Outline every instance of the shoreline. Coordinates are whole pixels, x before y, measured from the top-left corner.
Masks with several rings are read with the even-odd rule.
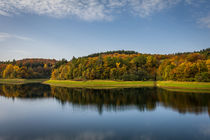
[[[90,88],[101,89],[118,88],[129,88],[146,87],[154,87],[154,81],[121,81],[103,80],[95,80],[81,81],[63,80],[49,80],[44,82],[43,83],[43,84],[47,84],[53,86],[65,87],[78,88]]]
[[[158,82],[152,81],[121,81],[101,80],[94,80],[82,81],[62,80],[49,80],[42,83],[47,84],[53,86],[62,87],[81,88],[93,88],[98,89],[117,88],[129,88],[148,87],[156,87],[161,88],[172,91],[187,92],[193,92],[210,93],[210,82],[189,82],[169,81],[156,81]]]
[[[44,83],[42,82],[47,81],[50,79],[0,79],[0,84],[22,84],[37,83]]]
[[[103,80],[91,80],[83,81],[63,80],[59,80],[39,79],[0,79],[0,84],[20,84],[39,83],[44,84],[52,86],[60,87],[79,88],[83,88],[102,89],[123,88],[129,88],[148,87],[156,87],[161,88],[172,91],[183,92],[195,92],[206,93],[210,93],[210,82],[190,82],[170,81],[123,81]]]

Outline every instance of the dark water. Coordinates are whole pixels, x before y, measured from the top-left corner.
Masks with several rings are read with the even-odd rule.
[[[210,94],[186,93],[171,92],[157,88],[142,88],[120,89],[102,90],[86,89],[68,88],[52,87],[40,84],[29,84],[25,85],[0,85],[0,140],[8,140],[12,139],[17,140],[66,140],[70,139],[75,140],[134,140],[163,140],[168,139],[172,140],[177,139],[191,140],[195,139],[199,140],[206,139],[210,140]]]

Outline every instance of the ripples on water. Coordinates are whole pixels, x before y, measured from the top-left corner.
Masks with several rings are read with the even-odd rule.
[[[114,89],[85,89],[73,88],[51,87],[47,85],[39,84],[28,84],[24,85],[0,85],[0,140],[15,139],[79,139],[90,139],[92,140],[97,139],[101,140],[106,139],[187,139],[210,139],[210,123],[209,119],[210,111],[210,94],[188,93],[173,92],[158,88],[136,88]]]

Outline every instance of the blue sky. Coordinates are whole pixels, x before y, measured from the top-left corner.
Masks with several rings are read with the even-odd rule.
[[[157,53],[164,54],[178,52],[191,51],[204,49],[210,47],[210,0],[0,0],[0,60],[7,60],[27,58],[53,58],[58,59],[65,58],[69,60],[74,56],[82,56],[97,52],[122,49],[127,50],[134,50],[143,53]]]

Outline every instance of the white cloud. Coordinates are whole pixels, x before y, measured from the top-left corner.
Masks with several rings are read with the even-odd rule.
[[[66,17],[78,17],[81,19],[89,21],[96,20],[111,20],[113,17],[113,13],[116,12],[118,13],[124,11],[129,13],[133,13],[141,17],[145,17],[150,15],[154,13],[154,12],[158,12],[164,9],[170,8],[171,6],[175,5],[180,2],[183,1],[188,4],[196,3],[196,0],[0,0],[0,15],[7,16],[15,15],[23,13],[28,13],[41,15],[45,15],[59,18]]]
[[[6,16],[10,16],[10,14],[6,12],[0,10],[0,15]]]
[[[7,33],[4,33],[0,32],[0,41],[4,41],[10,39],[16,39],[21,40],[32,41],[32,39],[27,37],[16,35],[11,34]]]
[[[205,27],[209,28],[210,30],[210,15],[208,15],[208,16],[200,18],[198,21],[198,23]]]
[[[131,0],[131,2],[130,3],[134,11],[137,14],[141,17],[145,17],[150,15],[154,12],[163,10],[163,9],[171,7],[171,6],[176,4],[181,0]]]
[[[87,20],[95,20],[108,19],[110,18],[108,14],[109,13],[109,9],[105,9],[105,5],[97,0],[1,0],[0,3],[1,15],[13,15],[21,13],[29,13],[41,15],[46,15],[55,17],[76,16],[82,19]]]

